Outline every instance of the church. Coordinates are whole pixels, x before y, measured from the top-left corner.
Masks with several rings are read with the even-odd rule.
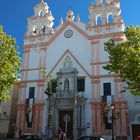
[[[111,74],[102,67],[109,63],[108,55],[104,48],[104,43],[111,39],[115,40],[117,43],[124,40],[125,38],[124,30],[125,28],[123,20],[121,16],[120,1],[118,0],[97,0],[88,7],[89,15],[87,15],[89,19],[88,23],[84,23],[81,21],[79,16],[75,17],[73,11],[69,10],[66,14],[65,22],[61,17],[59,25],[55,28],[53,28],[54,22],[54,18],[47,3],[42,0],[34,7],[34,14],[27,19],[27,30],[24,37],[22,71],[22,76],[20,86],[20,93],[17,107],[18,107],[17,119],[16,124],[23,132],[36,133],[47,135],[48,133],[53,137],[57,137],[59,127],[64,130],[68,139],[76,140],[79,136],[89,135],[100,136],[110,139],[113,133],[116,140],[122,139],[127,140],[129,132],[128,102],[120,92],[123,88],[124,83],[123,83],[118,74]],[[55,77],[57,84],[56,90],[49,95],[45,94],[49,81],[51,77]]]

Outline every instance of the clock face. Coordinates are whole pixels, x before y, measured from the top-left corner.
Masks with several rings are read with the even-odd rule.
[[[73,31],[71,30],[66,30],[64,34],[65,37],[68,38],[72,37],[73,33]]]

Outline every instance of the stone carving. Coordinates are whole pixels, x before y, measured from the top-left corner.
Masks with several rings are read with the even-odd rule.
[[[64,82],[64,91],[68,91],[69,89],[69,80],[67,78]]]
[[[72,69],[72,62],[70,57],[68,56],[67,56],[64,61],[63,63],[63,67],[62,70],[65,71],[70,71],[68,70]]]

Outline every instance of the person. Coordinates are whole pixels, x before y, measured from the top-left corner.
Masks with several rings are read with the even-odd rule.
[[[19,129],[19,139],[22,133],[21,129]]]
[[[61,131],[62,131],[61,127],[59,127],[58,132],[58,136],[59,136]]]
[[[66,140],[66,134],[67,133],[63,132],[64,140]]]
[[[15,131],[14,134],[15,132],[14,137],[16,139],[20,138],[19,137],[19,132],[17,127],[15,127]]]
[[[64,140],[64,133],[61,128],[59,135],[59,140]]]

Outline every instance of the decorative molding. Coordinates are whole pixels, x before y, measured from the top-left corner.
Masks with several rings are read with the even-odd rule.
[[[47,49],[47,47],[44,47],[39,49],[42,51],[46,51]]]
[[[124,81],[120,78],[114,78],[114,82],[122,82]]]
[[[105,75],[95,75],[90,78],[94,79],[107,78],[113,77],[111,78],[115,77],[119,77],[119,74],[107,74]]]
[[[91,43],[92,45],[97,44],[99,44],[99,40],[92,40]]]
[[[22,80],[21,83],[36,83],[45,82],[45,79],[42,79],[38,80]]]
[[[108,23],[100,25],[96,25],[92,26],[89,24],[85,27],[88,29],[90,29],[88,30],[94,29],[94,30],[99,28],[99,29],[104,27],[108,30],[116,25],[118,25],[118,21],[117,23],[113,23],[111,24],[109,23],[108,25]],[[119,25],[123,25],[124,23],[123,22],[119,22]]]
[[[126,39],[126,37],[124,36],[118,36],[111,39],[115,40],[113,41],[122,41]]]
[[[39,81],[38,86],[39,87],[44,87],[44,83],[40,83]]]
[[[96,84],[100,83],[100,80],[98,79],[92,79],[91,82],[92,84]]]
[[[30,51],[30,49],[23,49],[23,54],[31,52]]]
[[[26,68],[24,69],[20,70],[22,71],[32,71],[41,70],[41,68]]]
[[[54,66],[50,71],[48,74],[49,77],[53,71],[64,57],[66,54],[69,54],[77,63],[81,68],[87,75],[89,77],[91,77],[89,73],[87,71],[81,64],[74,56],[69,50],[66,50],[64,53],[57,62]]]
[[[108,61],[102,61],[98,62],[92,62],[89,64],[94,65],[99,65],[108,64],[110,62]]]
[[[41,43],[38,43],[38,47],[48,46],[53,42],[54,42],[55,39],[69,26],[73,27],[75,29],[82,35],[87,39],[89,40],[93,40],[105,38],[109,38],[113,37],[112,38],[116,36],[124,36],[124,32],[121,31],[121,32],[110,33],[97,35],[89,35],[84,31],[77,26],[77,25],[72,22],[67,22],[65,23],[64,23],[62,27],[53,35],[52,36],[49,40],[49,41]],[[34,45],[27,45],[23,46],[24,49],[31,48],[35,48],[37,44],[32,44]]]
[[[20,86],[18,87],[22,88],[26,88],[27,86],[28,85],[20,82]]]

